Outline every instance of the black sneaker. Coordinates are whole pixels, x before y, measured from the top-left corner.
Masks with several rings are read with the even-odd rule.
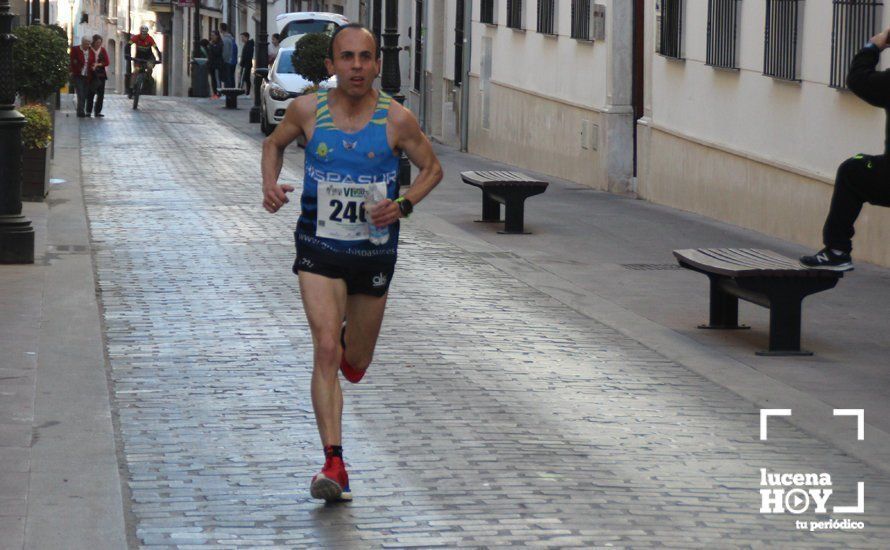
[[[830,248],[826,247],[814,255],[802,256],[799,263],[804,267],[812,269],[818,269],[834,271],[850,271],[854,269],[851,257],[849,253],[836,254]]]

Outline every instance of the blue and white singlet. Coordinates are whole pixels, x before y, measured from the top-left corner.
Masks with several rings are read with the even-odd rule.
[[[386,196],[392,200],[398,198],[398,181],[399,157],[389,145],[386,133],[388,112],[393,98],[380,91],[373,117],[364,128],[354,133],[346,133],[335,126],[328,104],[328,90],[318,90],[317,97],[315,131],[305,150],[305,167],[300,216],[295,233],[298,256],[310,255],[324,261],[339,265],[390,265],[396,261],[399,230],[398,221],[389,226],[390,235],[387,244],[375,245],[368,240],[367,223],[363,207],[364,195],[373,184],[386,188]]]

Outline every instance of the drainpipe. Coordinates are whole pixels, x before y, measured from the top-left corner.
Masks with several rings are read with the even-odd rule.
[[[468,137],[470,78],[471,46],[472,0],[457,0],[464,2],[464,32],[462,53],[463,57],[462,65],[464,73],[462,80],[461,95],[461,101],[460,124],[461,129],[460,136],[460,150],[463,152],[468,152]]]

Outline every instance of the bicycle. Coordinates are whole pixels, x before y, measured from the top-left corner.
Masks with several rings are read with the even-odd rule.
[[[136,110],[138,107],[139,98],[145,85],[147,78],[150,82],[152,79],[151,72],[156,64],[161,64],[161,60],[154,59],[143,59],[127,56],[126,59],[133,62],[141,67],[132,86],[133,109]]]

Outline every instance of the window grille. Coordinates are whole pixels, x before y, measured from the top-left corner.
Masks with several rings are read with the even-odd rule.
[[[480,21],[483,23],[492,24],[496,24],[495,17],[495,0],[481,0],[481,6]]]
[[[876,0],[833,0],[832,43],[831,75],[830,87],[846,90],[846,77],[850,63],[855,55],[868,40],[876,33],[879,21],[878,12],[883,3]]]
[[[740,0],[709,0],[708,9],[708,33],[706,63],[711,66],[732,69],[738,69],[737,51],[738,47],[738,31],[740,16]]]
[[[664,56],[678,59],[682,59],[683,55],[682,47],[683,27],[685,0],[661,0],[661,11],[659,53]]]
[[[507,27],[518,29],[523,29],[523,4],[522,0],[507,0]]]
[[[463,59],[464,22],[464,0],[457,0],[456,4],[457,8],[456,13],[455,38],[454,79],[454,86],[458,87],[462,85],[463,67],[462,63]]]
[[[764,58],[763,74],[776,78],[793,81],[800,80],[799,72],[800,60],[802,11],[801,6],[802,0],[767,0]]]
[[[419,92],[421,89],[421,80],[423,77],[422,63],[423,49],[423,16],[424,4],[423,0],[415,0],[415,22],[413,31],[414,33],[414,73],[413,86],[414,90]]]
[[[591,40],[591,0],[572,0],[571,7],[571,37],[580,40]]]
[[[556,0],[538,0],[537,32],[544,34],[556,34],[557,27],[556,25],[557,19],[556,4]]]

